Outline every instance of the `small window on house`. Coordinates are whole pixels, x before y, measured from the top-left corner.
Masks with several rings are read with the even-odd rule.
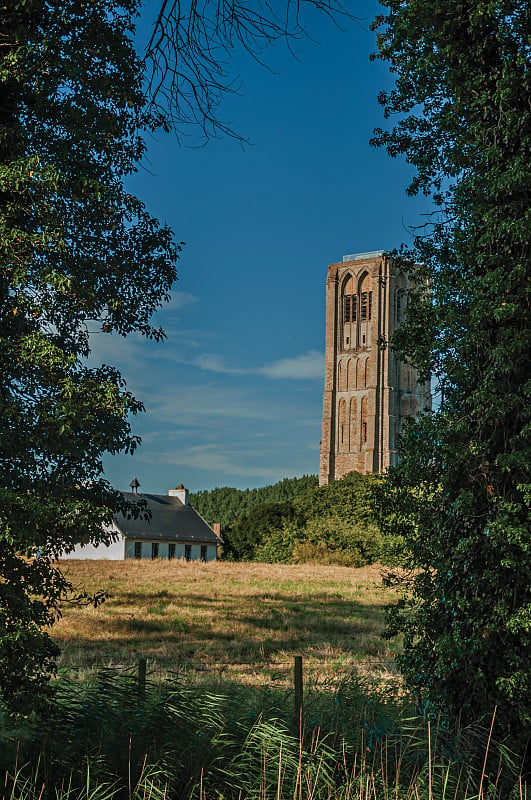
[[[168,548],[168,559],[171,560],[175,558],[175,547],[176,549],[175,543],[169,543]]]
[[[200,557],[202,562],[203,561],[206,562],[207,558],[207,546],[205,545],[201,545]]]
[[[152,542],[152,547],[152,556],[151,554],[152,559],[157,559],[159,555],[159,543]]]
[[[362,427],[362,442],[365,444],[367,441],[367,423],[365,422],[363,422]]]
[[[187,561],[191,561],[192,547],[190,544],[186,544],[185,547],[185,560]]]
[[[134,558],[137,559],[141,559],[142,557],[142,542],[140,542],[136,541],[135,543],[134,541]]]
[[[371,290],[368,294],[368,319],[371,320],[372,316],[372,292]]]

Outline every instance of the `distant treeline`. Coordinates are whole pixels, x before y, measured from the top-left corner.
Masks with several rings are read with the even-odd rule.
[[[373,510],[372,500],[375,488],[381,481],[380,475],[363,475],[353,472],[330,485],[319,487],[317,476],[311,475],[283,480],[276,484],[257,489],[243,491],[227,487],[191,494],[190,502],[210,524],[221,522],[224,557],[229,559],[292,563],[311,562],[360,566],[378,561],[395,561],[400,551],[400,541],[390,536],[383,537]]]
[[[260,488],[241,490],[229,487],[220,487],[212,490],[190,493],[189,498],[190,503],[210,525],[220,522],[223,532],[232,526],[236,519],[246,514],[255,506],[262,503],[280,503],[291,502],[294,498],[307,490],[318,486],[318,475],[305,475],[298,478],[286,478],[272,485],[268,485]]]

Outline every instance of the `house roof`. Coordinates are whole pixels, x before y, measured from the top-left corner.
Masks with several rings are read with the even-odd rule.
[[[139,518],[128,519],[120,513],[115,519],[115,523],[118,528],[127,538],[136,539],[162,540],[188,542],[195,542],[209,544],[221,544],[221,540],[207,523],[192,506],[183,504],[179,498],[175,496],[156,495],[124,492],[124,497],[131,502],[140,499],[145,500],[151,513],[151,519]]]

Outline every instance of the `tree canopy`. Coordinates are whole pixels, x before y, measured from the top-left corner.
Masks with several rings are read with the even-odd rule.
[[[135,170],[144,150],[142,134],[160,127],[161,118],[146,111],[143,67],[131,44],[134,1],[95,0],[89,3],[29,0],[5,6],[1,15],[0,88],[3,116],[0,128],[0,419],[0,665],[2,698],[16,710],[41,698],[58,651],[44,630],[57,616],[59,601],[73,589],[51,559],[78,543],[108,539],[102,528],[124,504],[122,496],[111,489],[102,474],[102,454],[134,450],[139,441],[130,428],[129,415],[141,411],[141,405],[125,388],[120,375],[114,367],[87,365],[92,337],[136,333],[159,340],[164,333],[150,324],[151,313],[168,298],[179,248],[171,232],[150,216],[141,201],[124,190],[123,178]]]
[[[531,609],[530,440],[529,435],[531,327],[529,302],[531,149],[531,7],[521,0],[448,0],[441,2],[381,0],[388,13],[377,18],[379,57],[388,61],[397,78],[394,89],[380,97],[386,116],[399,115],[393,129],[376,131],[375,143],[386,147],[391,155],[403,154],[416,170],[409,192],[430,194],[437,209],[417,235],[413,251],[402,250],[402,265],[421,283],[430,282],[432,297],[418,293],[411,296],[406,321],[393,343],[398,353],[435,379],[441,402],[439,410],[409,427],[401,444],[402,463],[390,473],[381,502],[405,535],[413,565],[421,569],[411,582],[411,593],[395,608],[390,631],[403,631],[405,644],[402,666],[407,680],[429,707],[465,721],[496,711],[498,730],[511,735],[513,744],[521,748],[531,732]]]
[[[314,475],[305,475],[298,478],[286,478],[273,484],[258,488],[241,490],[231,487],[219,487],[212,490],[190,493],[190,502],[199,513],[211,524],[220,523],[223,531],[232,526],[237,519],[248,514],[255,506],[265,503],[288,503],[293,501],[295,497],[318,485],[318,477]]]
[[[381,538],[379,526],[371,507],[373,491],[380,478],[374,475],[363,475],[353,472],[330,485],[319,487],[317,476],[312,475],[282,480],[276,484],[256,489],[243,491],[226,487],[190,495],[190,502],[211,524],[222,520],[223,554],[226,558],[275,562],[302,562],[339,563],[352,566],[371,563],[381,558],[395,558],[396,537]]]

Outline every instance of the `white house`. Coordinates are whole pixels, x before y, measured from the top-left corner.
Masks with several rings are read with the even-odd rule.
[[[222,544],[218,525],[213,529],[188,502],[188,492],[181,483],[176,489],[170,489],[167,496],[161,495],[124,493],[124,497],[128,500],[144,499],[151,515],[149,519],[142,518],[128,519],[121,514],[115,518],[112,529],[114,540],[110,545],[78,545],[71,553],[61,555],[65,559],[100,559],[113,560],[136,559],[177,559],[211,561],[216,559],[218,547]]]

